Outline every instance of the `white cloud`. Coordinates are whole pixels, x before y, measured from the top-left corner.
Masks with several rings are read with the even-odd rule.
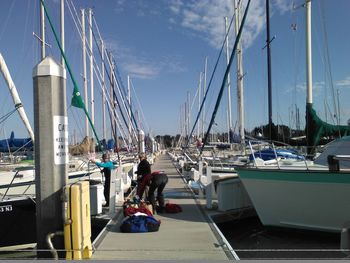
[[[158,67],[154,65],[150,65],[149,63],[138,62],[136,61],[133,63],[127,63],[123,62],[122,64],[125,71],[129,73],[128,74],[136,78],[147,79],[153,78],[158,75],[159,75],[161,69]]]
[[[112,40],[110,41],[106,41],[106,48],[112,52],[116,61],[118,67],[120,67],[128,74],[134,77],[144,79],[149,79],[154,78],[163,73],[166,72],[176,73],[185,71],[186,69],[181,63],[181,57],[171,56],[170,55],[157,58],[151,57],[151,58],[145,54],[134,52],[131,48],[127,48],[123,46],[117,41]]]
[[[306,94],[306,82],[305,82],[297,84],[295,87],[291,87],[285,91],[288,93],[294,92]],[[318,81],[313,83],[313,89],[312,87],[313,93],[313,95],[317,96],[319,95],[321,91],[325,89],[325,82],[323,81]]]
[[[293,1],[279,0],[273,0],[275,1],[271,1],[272,6],[275,7],[275,8],[278,12],[282,14],[293,9]]]
[[[350,77],[346,77],[346,78],[342,80],[336,81],[335,85],[339,87],[350,87]]]
[[[227,16],[231,20],[233,13],[233,0],[218,0],[214,1],[208,0],[194,1],[196,0],[188,1],[174,0],[169,2],[169,8],[176,17],[170,20],[173,24],[176,20],[176,23],[195,32],[212,46],[216,48],[221,48],[225,34],[225,24],[224,17]],[[265,27],[265,0],[252,0],[250,6],[242,35],[242,42],[246,49],[248,48]],[[273,0],[270,8],[271,10],[270,14],[271,16],[276,12],[283,13],[292,9],[292,2],[284,0]],[[242,18],[248,1],[247,0],[243,0],[244,5],[241,10],[241,18]],[[234,39],[232,35],[234,31],[232,27],[231,39]],[[234,22],[232,26],[234,28]]]

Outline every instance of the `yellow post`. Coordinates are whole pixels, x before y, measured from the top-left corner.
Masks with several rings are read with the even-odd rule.
[[[90,259],[92,255],[91,232],[90,205],[89,181],[81,181],[69,185],[66,189],[68,197],[67,218],[69,223],[65,224],[64,229],[64,238],[66,253],[66,259],[69,260]]]

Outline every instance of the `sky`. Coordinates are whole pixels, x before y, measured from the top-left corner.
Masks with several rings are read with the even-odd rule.
[[[73,14],[83,8],[91,8],[99,31],[107,48],[113,55],[119,75],[126,88],[128,74],[131,80],[132,99],[136,115],[144,131],[153,135],[175,135],[181,132],[181,115],[189,93],[192,107],[190,121],[191,129],[198,112],[198,90],[201,72],[204,72],[207,57],[207,85],[211,76],[225,37],[225,15],[230,22],[234,11],[232,0],[67,0],[65,14],[65,41],[66,53],[79,87],[83,91],[81,40],[73,19]],[[350,4],[349,0],[313,0],[312,5],[313,73],[314,107],[321,117],[331,123],[336,121],[330,117],[340,110],[340,124],[347,124],[350,112],[350,49],[350,18],[349,14]],[[272,107],[274,123],[296,127],[295,112],[299,109],[302,129],[305,124],[306,85],[305,56],[305,9],[302,0],[270,0],[270,21],[271,41]],[[0,0],[0,52],[4,57],[29,119],[33,127],[33,88],[32,69],[40,60],[40,42],[34,34],[39,35],[39,0]],[[267,82],[265,0],[252,0],[242,35],[243,55],[243,72],[245,127],[248,131],[259,125],[265,125],[268,121]],[[205,106],[205,126],[209,123],[226,68],[225,51],[220,58],[210,88]],[[13,130],[17,137],[29,137],[17,114],[13,114],[4,122],[0,122],[0,138],[7,138]],[[79,137],[85,136],[82,111],[68,106],[69,126],[70,134],[74,133]],[[226,86],[212,131],[227,131],[228,96]],[[6,84],[0,76],[0,118],[14,109],[13,102]],[[98,133],[102,134],[101,88],[95,75],[95,125]],[[231,90],[233,125],[237,127],[236,77],[236,62],[230,69],[232,83]],[[50,28],[46,21],[47,54],[60,61],[58,49]],[[48,11],[58,32],[59,30],[59,0],[46,0]],[[73,88],[72,81],[67,78],[67,101],[69,106]],[[229,51],[231,52],[235,40],[233,27],[229,35]],[[99,61],[97,46],[93,44],[95,57]],[[248,1],[243,0],[242,14]],[[96,27],[93,32],[98,35]]]

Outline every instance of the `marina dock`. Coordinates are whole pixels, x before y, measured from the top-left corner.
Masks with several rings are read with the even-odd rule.
[[[119,229],[123,216],[122,209],[118,207],[117,213],[113,220],[109,223],[94,244],[94,251],[92,259],[97,260],[215,260],[223,260],[234,259],[234,253],[215,225],[184,181],[167,154],[158,155],[156,162],[152,165],[152,171],[163,171],[169,176],[169,181],[164,191],[166,201],[180,205],[183,211],[175,214],[164,213],[155,215],[156,219],[161,220],[161,224],[158,232],[142,233],[122,233]]]

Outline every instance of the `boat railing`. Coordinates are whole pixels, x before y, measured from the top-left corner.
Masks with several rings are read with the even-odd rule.
[[[258,162],[255,155],[255,149],[254,151],[253,146],[250,139],[248,142],[249,143],[249,147],[251,151],[253,159],[254,167],[259,168],[257,167],[261,166]],[[271,147],[274,153],[275,159],[276,164],[278,169],[281,169],[280,157],[278,157],[277,153],[276,148],[273,142],[271,143]],[[308,169],[309,171],[309,167],[307,161],[307,160],[305,157],[303,160],[307,171]],[[260,157],[262,160],[260,144],[258,144],[258,150],[260,154]],[[266,163],[266,162],[267,161],[263,162]]]
[[[19,172],[20,171],[16,171],[7,189],[6,190],[6,191],[2,197],[2,201],[3,201],[12,185]]]
[[[339,162],[342,161],[350,161],[350,155],[328,155],[327,157],[328,167],[330,172],[339,172],[340,170],[340,166]]]
[[[211,151],[212,155],[212,162],[211,166],[214,167],[217,165],[221,167],[222,169],[223,167],[223,165],[220,158],[217,156],[215,151]]]
[[[274,152],[277,165],[278,169],[280,169],[279,161],[276,150],[274,143],[272,143],[272,147]]]
[[[185,152],[184,153],[184,154],[189,161],[193,164],[196,164],[198,162],[193,161],[191,157]]]

